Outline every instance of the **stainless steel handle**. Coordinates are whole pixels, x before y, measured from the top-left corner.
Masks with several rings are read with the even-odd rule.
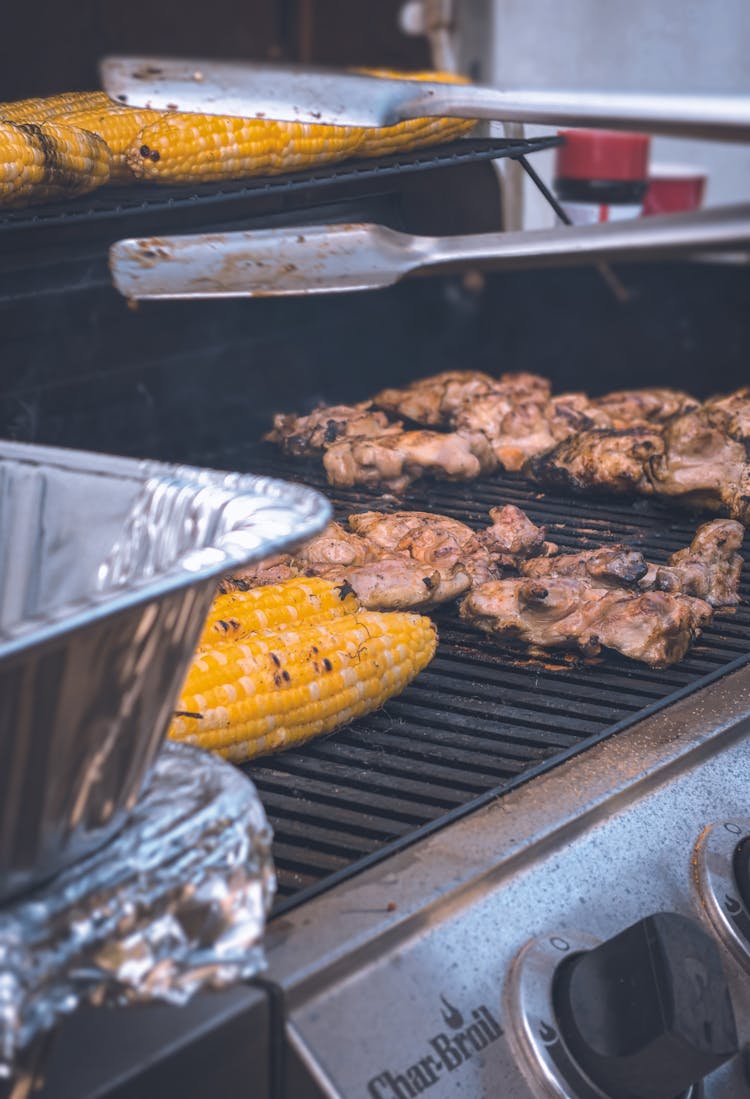
[[[698,212],[599,225],[441,238],[412,236],[378,225],[307,226],[259,231],[120,241],[110,250],[110,265],[116,287],[130,299],[299,295],[387,287],[412,272],[458,266],[468,263],[496,269],[579,265],[605,259],[621,261],[663,257],[686,252],[750,248],[750,204]]]
[[[400,117],[405,119],[423,116],[446,116],[534,123],[555,126],[563,125],[645,131],[668,136],[743,142],[750,140],[750,96],[721,96],[593,91],[541,91],[529,90],[505,91],[478,86],[433,85],[427,94],[418,93],[400,106]]]

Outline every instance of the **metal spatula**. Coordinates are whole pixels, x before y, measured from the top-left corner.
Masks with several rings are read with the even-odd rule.
[[[493,233],[439,238],[414,236],[373,224],[336,225],[122,240],[110,249],[110,267],[115,285],[128,299],[193,298],[290,295],[383,288],[411,273],[422,270],[443,270],[471,265],[499,269],[557,265],[564,266],[585,264],[597,260],[636,260],[667,257],[678,253],[750,247],[750,204],[600,225],[521,232]]]
[[[453,117],[644,130],[657,134],[730,141],[750,140],[750,96],[552,91],[504,91],[490,87],[455,85],[380,78],[318,69],[204,60],[151,57],[110,57],[100,64],[102,85],[111,97],[134,106],[302,122],[378,128],[418,117]]]

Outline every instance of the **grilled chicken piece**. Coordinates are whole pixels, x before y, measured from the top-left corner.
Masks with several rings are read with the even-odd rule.
[[[664,566],[651,565],[639,584],[640,588],[681,593],[703,599],[714,607],[730,606],[740,603],[739,584],[743,559],[737,551],[742,547],[745,528],[737,521],[720,519],[708,522],[699,527],[690,546],[673,553]]]
[[[634,427],[646,427],[652,424],[662,424],[677,416],[696,409],[700,403],[686,393],[675,389],[653,387],[641,389],[615,391],[600,397],[591,399],[591,405],[609,417],[611,424],[598,426],[609,426],[617,430],[623,430]]]
[[[363,606],[369,610],[393,610],[426,609],[467,590],[470,585],[469,576],[458,567],[450,578],[446,578],[437,570],[421,564],[405,556],[393,555],[360,565],[346,566],[316,566],[314,570],[315,575],[342,585],[353,591]],[[451,591],[451,583],[455,590]]]
[[[448,426],[456,412],[466,400],[475,398],[491,391],[497,385],[497,381],[488,375],[477,371],[446,371],[439,374],[416,381],[404,389],[394,388],[384,389],[374,397],[373,404],[392,414],[396,414],[427,427]]]
[[[708,405],[678,418],[668,425],[664,433],[664,446],[662,452],[654,457],[651,468],[652,489],[661,496],[682,497],[681,502],[715,511],[726,508],[731,516],[745,523],[750,522],[750,494],[747,490],[750,479],[747,454],[743,443],[727,434],[727,425],[731,418],[725,408]]]
[[[592,634],[591,625],[603,601],[621,598],[621,593],[614,594],[604,588],[596,588],[584,580],[556,577],[539,579],[523,577],[491,581],[472,590],[460,605],[460,615],[464,620],[495,637],[515,644],[520,643],[534,650],[546,650],[558,648],[579,648],[589,655],[594,655],[599,651],[598,642],[590,640]]]
[[[584,394],[571,393],[548,399],[531,397],[519,400],[499,390],[466,404],[456,416],[456,427],[465,434],[481,432],[487,438],[501,467],[510,471],[519,471],[528,459],[546,452],[558,443],[576,433],[596,427],[606,428],[612,425],[605,414],[592,406]]]
[[[548,576],[577,578],[587,580],[596,587],[614,588],[633,587],[647,576],[649,566],[641,553],[625,545],[619,544],[572,554],[564,554],[549,558],[537,558],[520,564],[521,574],[541,579]]]
[[[657,592],[633,594],[614,589],[593,586],[590,581],[569,577],[547,577],[493,581],[475,588],[463,601],[459,612],[465,620],[497,638],[514,643],[523,643],[533,651],[561,648],[578,649],[586,656],[596,656],[603,646],[655,667],[666,667],[682,659],[701,628],[711,621],[712,609],[706,602],[686,596]]]
[[[744,445],[749,456],[750,454],[750,386],[739,389],[725,396],[717,396],[708,400],[703,407],[711,413],[717,414],[723,418],[723,425],[727,434]]]
[[[426,473],[435,474],[447,480],[470,480],[495,469],[496,465],[492,451],[483,439],[470,439],[459,433],[438,433],[429,431],[398,432],[373,438],[344,439],[334,444],[324,453],[324,464],[329,482],[340,487],[364,486],[388,489],[395,493],[403,492],[411,483]]]
[[[295,562],[307,569],[319,566],[359,565],[372,560],[374,556],[367,542],[354,533],[345,530],[339,523],[331,522],[321,533],[310,540],[295,554]]]
[[[279,554],[248,566],[230,577],[226,577],[219,582],[218,589],[220,593],[249,589],[277,583],[300,576],[303,570],[297,565],[293,556],[288,554]]]
[[[481,582],[497,575],[491,556],[478,535],[467,525],[444,515],[411,511],[391,513],[369,512],[349,516],[349,525],[376,550],[383,553],[405,554],[414,561],[437,570],[440,574],[441,584],[433,602],[442,602],[466,591],[471,584]]]
[[[478,371],[447,371],[427,378],[418,380],[404,389],[386,389],[377,394],[373,402],[378,407],[427,427],[449,426],[453,424],[457,413],[468,402],[472,402],[491,393],[502,393],[510,402],[536,396],[545,400],[550,390],[549,382],[539,376],[525,373],[507,373],[496,379]]]
[[[314,455],[323,451],[341,438],[380,436],[401,431],[401,423],[390,424],[385,414],[372,408],[371,402],[364,402],[354,406],[341,405],[323,406],[306,415],[276,414],[273,428],[263,439],[278,444],[285,453],[297,457]]]
[[[548,453],[532,459],[524,467],[525,474],[534,480],[579,489],[605,490],[616,493],[638,492],[649,494],[655,490],[650,476],[651,464],[664,454],[664,441],[659,431],[647,428],[634,428],[627,430],[595,430],[582,432],[561,443]]]
[[[478,537],[497,564],[506,567],[516,567],[519,560],[540,555],[549,555],[557,552],[556,544],[545,541],[545,528],[536,526],[521,509],[513,505],[506,505],[502,507],[492,508],[489,513],[492,525],[479,533]]]
[[[406,537],[407,517],[415,516],[411,523],[417,538],[422,529],[421,543],[424,550],[428,549],[431,529],[424,520],[452,522],[441,516],[425,516],[421,513],[404,512],[389,516],[384,513],[366,513],[383,519],[379,532],[376,523],[357,525],[358,516],[350,517],[351,532],[334,522],[297,552],[295,561],[307,575],[314,575],[350,587],[368,610],[416,609],[439,604],[466,592],[472,583],[469,574],[455,553],[448,559],[438,553],[432,561],[428,552],[416,553]]]
[[[679,594],[651,591],[632,597],[621,598],[609,606],[603,608],[592,624],[596,640],[603,647],[612,649],[632,659],[643,662],[655,668],[667,667],[683,659],[692,643],[712,620],[712,607],[703,600]]]

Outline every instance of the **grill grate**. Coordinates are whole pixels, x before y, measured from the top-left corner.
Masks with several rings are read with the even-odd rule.
[[[560,144],[561,138],[549,136],[530,139],[467,138],[424,150],[407,151],[277,176],[222,183],[169,187],[145,184],[107,187],[81,198],[28,209],[0,211],[0,236],[5,246],[34,244],[38,239],[76,242],[83,230],[100,234],[131,235],[170,231],[245,218],[267,211],[269,201],[287,201],[293,208],[327,201],[330,194],[336,199],[353,194],[376,194],[398,185],[391,177],[504,157],[516,158]]]
[[[743,605],[732,615],[719,617],[679,665],[659,672],[612,654],[596,665],[550,661],[547,665],[507,651],[461,623],[453,609],[436,613],[441,639],[436,659],[400,697],[334,736],[245,766],[258,788],[275,831],[275,856],[279,882],[278,912],[283,911],[390,852],[628,725],[750,658],[750,577],[743,577]],[[658,563],[690,540],[699,519],[654,501],[582,497],[542,492],[519,477],[506,474],[464,485],[433,482],[415,486],[404,496],[403,507],[445,513],[477,527],[487,524],[489,507],[514,502],[548,529],[548,537],[565,549],[584,549],[600,543],[627,541]],[[284,459],[267,447],[253,447],[208,456],[212,464],[273,474],[325,487],[320,466]],[[339,516],[372,507],[393,510],[403,504],[353,492],[328,491]]]

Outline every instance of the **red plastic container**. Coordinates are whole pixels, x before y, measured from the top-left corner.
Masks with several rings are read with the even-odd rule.
[[[702,205],[707,179],[706,170],[693,165],[673,165],[665,164],[653,166],[649,174],[649,182],[644,201],[644,215],[662,214],[697,209]]]
[[[556,150],[554,190],[572,223],[581,224],[631,218],[640,216],[647,186],[650,143],[649,135],[601,130],[568,130],[559,132],[566,142]]]

